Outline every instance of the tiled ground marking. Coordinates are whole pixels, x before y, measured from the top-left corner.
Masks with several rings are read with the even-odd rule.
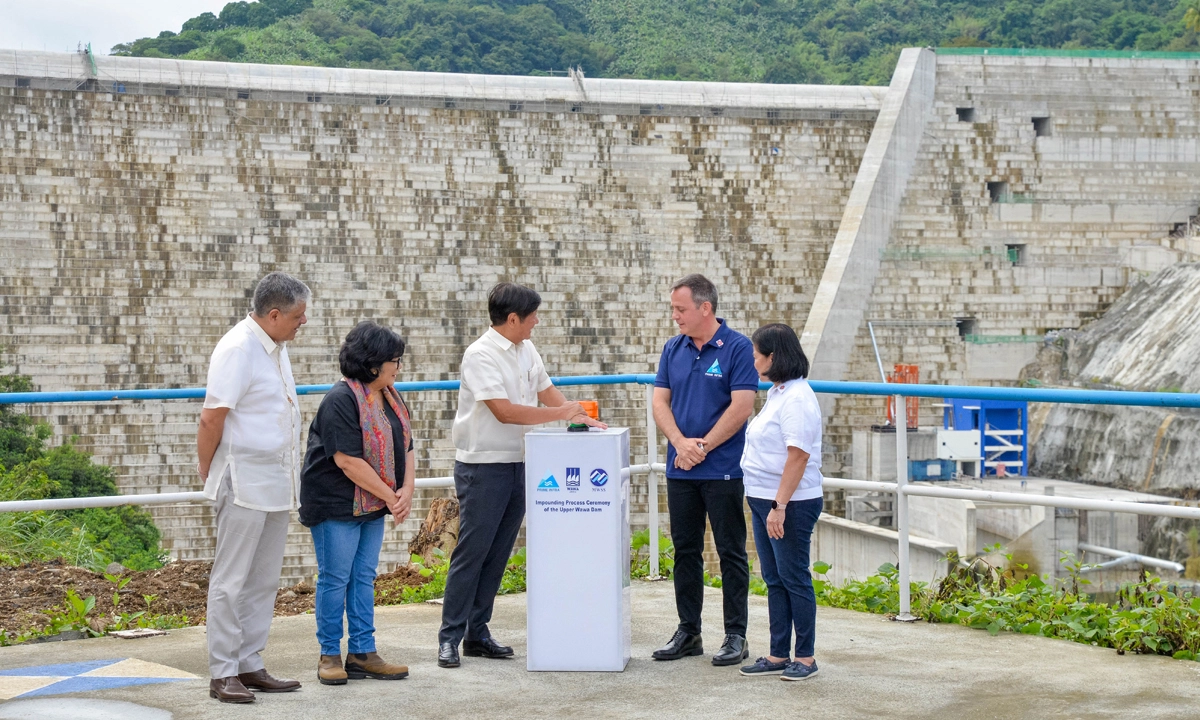
[[[15,698],[100,690],[137,685],[153,684],[193,679],[198,679],[195,675],[173,668],[132,658],[124,659],[112,659],[19,668],[0,671],[0,701]]]

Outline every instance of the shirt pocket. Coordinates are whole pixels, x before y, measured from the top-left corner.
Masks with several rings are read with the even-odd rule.
[[[536,365],[522,372],[523,380],[521,390],[522,400],[528,403],[536,401],[537,395],[537,382],[540,375],[539,369]]]

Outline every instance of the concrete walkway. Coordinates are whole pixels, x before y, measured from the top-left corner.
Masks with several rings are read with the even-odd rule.
[[[819,610],[817,657],[822,672],[804,683],[741,677],[735,668],[714,668],[705,656],[664,663],[649,660],[650,652],[669,637],[676,623],[671,584],[637,582],[634,587],[634,657],[624,673],[527,673],[524,660],[525,596],[499,597],[492,631],[517,649],[517,660],[464,659],[461,669],[436,668],[436,635],[441,607],[432,605],[380,608],[377,613],[379,651],[388,659],[410,665],[411,678],[396,682],[362,681],[341,687],[321,687],[314,678],[317,653],[312,615],[276,619],[267,653],[268,668],[278,676],[296,677],[305,684],[300,692],[261,696],[252,706],[223,705],[208,698],[204,628],[173,630],[169,636],[136,640],[101,639],[0,648],[0,676],[22,667],[128,658],[163,665],[204,678],[10,701],[0,705],[0,718],[163,720],[234,718],[309,720],[324,718],[472,717],[477,718],[586,717],[640,718],[731,717],[902,718],[1193,717],[1200,702],[1200,663],[1156,657],[1118,656],[1114,651],[1010,633],[992,637],[985,632],[956,626],[894,623],[872,615],[823,608]],[[751,658],[765,653],[767,625],[765,598],[751,597]],[[706,648],[710,653],[721,643],[719,591],[710,590],[705,607]]]

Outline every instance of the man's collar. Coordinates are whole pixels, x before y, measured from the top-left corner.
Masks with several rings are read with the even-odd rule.
[[[250,313],[248,314],[246,320],[251,331],[261,344],[269,356],[280,348],[281,344],[275,342],[255,320]]]
[[[514,343],[500,333],[493,327],[489,327],[488,331],[484,334],[488,339],[499,347],[502,351],[507,351],[515,347]]]
[[[729,333],[724,318],[717,318],[718,328],[714,334],[704,346],[712,345],[721,349],[725,343],[724,337]],[[696,347],[695,340],[687,335],[687,342]],[[704,348],[699,346],[698,351]]]

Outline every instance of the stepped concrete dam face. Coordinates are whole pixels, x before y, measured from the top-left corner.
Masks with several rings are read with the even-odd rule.
[[[889,87],[793,86],[482,76],[226,64],[0,50],[0,290],[5,370],[29,375],[43,391],[203,386],[209,355],[222,334],[246,314],[255,280],[273,269],[295,273],[314,290],[308,324],[289,348],[298,385],[334,382],[340,341],[356,322],[372,317],[398,330],[409,343],[401,380],[454,379],[465,347],[487,328],[486,291],[501,279],[532,285],[544,298],[534,339],[552,375],[653,373],[663,343],[676,332],[666,299],[671,282],[690,271],[708,274],[720,288],[718,315],[745,333],[779,320],[800,330],[817,379],[878,380],[867,324],[872,322],[883,362],[918,364],[923,382],[1013,383],[1049,329],[1077,328],[1099,315],[1137,278],[1199,250],[1180,230],[1198,210],[1200,59],[960,54],[905,50]],[[117,472],[123,492],[197,490],[194,435],[200,406],[190,400],[26,406]],[[411,393],[420,478],[450,474],[454,392]],[[882,400],[825,397],[827,473],[850,472],[851,429],[882,421]],[[210,559],[214,526],[207,505],[151,508],[174,558]],[[568,396],[598,398],[607,423],[632,427],[635,459],[646,457],[645,387],[570,388]],[[315,569],[308,534],[296,525],[284,574],[297,580]],[[401,562],[416,519],[388,536],[383,562]],[[646,485],[635,483],[634,525],[647,523]],[[307,424],[321,396],[301,397]],[[922,421],[932,424],[941,413],[923,400]],[[418,495],[417,519],[436,490]]]

